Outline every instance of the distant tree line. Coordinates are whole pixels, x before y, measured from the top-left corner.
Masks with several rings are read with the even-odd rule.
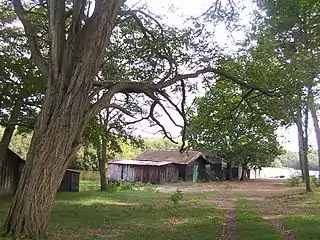
[[[138,147],[134,145],[127,142],[120,142],[120,151],[118,152],[109,153],[108,159],[133,159],[139,154],[146,150],[159,149],[161,150],[178,149],[181,145],[172,143],[169,139],[166,139],[158,137],[150,137],[146,138],[142,138],[142,144]],[[69,167],[80,170],[98,170],[98,163],[97,152],[95,148],[91,146],[85,147],[84,145],[77,154],[74,160]],[[14,135],[10,144],[11,149],[24,159],[25,159],[28,151],[32,135],[29,133],[21,133],[16,131]],[[3,134],[3,128],[0,128],[0,136],[4,135]]]
[[[282,155],[277,157],[271,164],[270,166],[273,167],[288,167],[296,169],[300,169],[299,154],[296,152],[287,151],[286,153]],[[315,150],[311,150],[313,151],[309,151],[308,155],[309,163],[309,170],[318,170],[318,162],[317,151]]]

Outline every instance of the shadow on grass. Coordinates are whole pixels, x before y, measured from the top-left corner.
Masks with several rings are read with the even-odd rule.
[[[190,239],[215,239],[219,225],[223,217],[221,213],[212,206],[203,206],[194,204],[187,201],[175,206],[167,201],[167,194],[153,192],[133,191],[124,191],[122,192],[109,193],[95,192],[65,193],[58,193],[54,206],[52,216],[49,227],[49,239],[55,240],[68,239],[66,240],[103,239],[137,239],[141,240],[148,239],[161,240]],[[4,220],[10,204],[10,198],[5,201],[0,203],[0,224]]]
[[[142,202],[140,195],[139,201],[133,202],[120,202],[124,199],[122,194],[115,194],[113,199],[97,200],[94,198],[83,202],[75,201],[57,201],[55,205],[52,221],[54,227],[53,231],[57,233],[60,232],[63,237],[67,231],[76,234],[71,239],[156,239],[215,239],[217,232],[217,227],[221,219],[217,210],[210,206],[201,207],[190,204],[184,204],[176,206],[165,204],[157,204],[157,202],[152,201],[148,203],[144,197]],[[156,194],[149,192],[149,196]]]

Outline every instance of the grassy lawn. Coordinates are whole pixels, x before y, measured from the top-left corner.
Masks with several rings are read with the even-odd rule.
[[[313,188],[314,192],[307,194],[302,190],[293,195],[287,196],[288,202],[293,205],[296,209],[300,209],[300,213],[295,213],[288,216],[284,218],[289,228],[295,231],[297,239],[306,240],[319,240],[320,238],[320,193],[319,188]]]
[[[250,201],[241,199],[237,201],[236,210],[236,223],[237,239],[240,240],[280,240],[281,238],[280,232],[273,228],[268,225],[260,214],[251,211],[250,208],[253,203]]]
[[[139,191],[130,190],[111,193],[103,193],[95,191],[90,191],[90,187],[94,188],[94,183],[89,180],[84,180],[81,184],[81,193],[59,193],[56,200],[52,217],[50,224],[50,239],[93,239],[97,240],[102,239],[137,239],[141,240],[148,239],[160,240],[173,239],[215,239],[220,222],[223,215],[211,205],[200,205],[195,203],[199,197],[194,195],[185,195],[185,200],[175,207],[168,199],[169,194],[159,193],[151,190]],[[0,203],[0,224],[4,219],[10,202],[10,198]]]

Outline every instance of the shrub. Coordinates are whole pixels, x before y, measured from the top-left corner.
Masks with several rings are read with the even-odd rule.
[[[126,181],[122,179],[120,179],[119,182],[119,186],[117,187],[118,191],[128,190],[132,190],[133,188],[134,183],[131,183]]]
[[[144,191],[157,191],[157,188],[153,185],[151,183],[135,182],[128,182],[122,179],[118,180],[120,181],[110,182],[108,184],[108,192],[123,191],[127,190]]]
[[[170,195],[169,200],[170,201],[176,205],[180,203],[181,200],[182,202],[183,198],[183,194],[181,190],[179,189],[178,188],[175,192]]]
[[[291,187],[298,187],[300,184],[302,179],[300,174],[292,174],[288,180],[286,181],[286,185],[287,185]]]
[[[311,176],[310,179],[311,184],[316,187],[320,187],[320,184],[318,178],[315,176]]]
[[[118,183],[112,182],[108,182],[108,184],[107,191],[111,193],[116,192],[118,187],[117,184]]]
[[[207,179],[210,181],[214,181],[219,180],[219,178],[216,174],[214,170],[212,170],[208,172],[207,175]]]

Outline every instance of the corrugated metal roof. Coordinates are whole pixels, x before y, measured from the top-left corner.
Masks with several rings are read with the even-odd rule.
[[[148,161],[154,161],[159,162],[168,161],[173,163],[182,164],[187,164],[195,160],[201,156],[203,152],[189,150],[181,153],[179,150],[147,150],[136,157],[137,160]]]
[[[130,165],[135,165],[152,166],[161,166],[170,164],[173,162],[163,161],[158,162],[156,161],[147,161],[131,160],[115,160],[111,162],[110,161],[111,164],[115,164]]]

